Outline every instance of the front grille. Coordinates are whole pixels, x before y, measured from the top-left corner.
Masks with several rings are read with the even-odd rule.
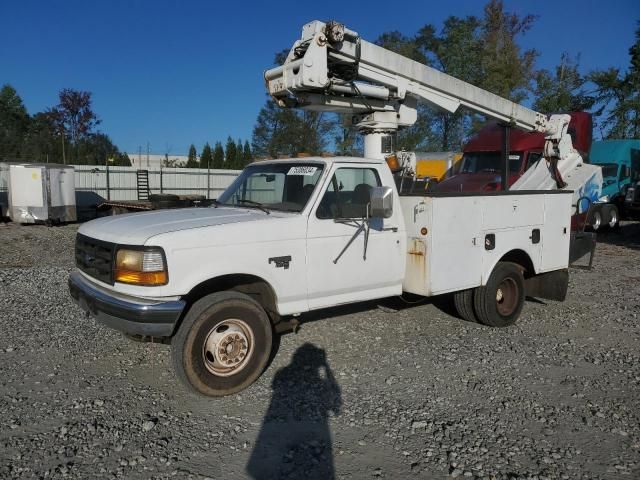
[[[76,266],[85,273],[94,278],[105,283],[113,284],[113,267],[115,248],[115,244],[102,241],[79,234],[76,237],[75,256]]]

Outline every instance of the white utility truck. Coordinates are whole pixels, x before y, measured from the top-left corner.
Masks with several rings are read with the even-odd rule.
[[[249,165],[211,207],[137,213],[94,220],[81,226],[76,241],[77,270],[70,275],[69,286],[73,299],[102,323],[128,334],[170,339],[174,367],[180,379],[195,391],[212,397],[238,392],[256,380],[269,362],[273,334],[293,324],[296,316],[311,310],[409,293],[426,296],[451,293],[462,318],[493,326],[508,326],[517,320],[526,296],[563,300],[567,292],[571,236],[570,219],[576,207],[576,194],[570,189],[508,191],[491,193],[428,193],[397,189],[405,180],[393,174],[382,153],[386,139],[406,113],[403,105],[415,103],[408,84],[427,90],[436,84],[444,96],[464,104],[462,90],[473,93],[473,107],[489,115],[529,128],[544,128],[549,138],[544,171],[554,183],[590,179],[567,139],[565,118],[547,118],[455,79],[425,78],[423,66],[363,41],[339,24],[314,22],[304,27],[302,43],[297,41],[284,66],[265,73],[270,91],[283,105],[299,95],[319,95],[304,106],[334,109],[328,102],[343,102],[363,113],[359,126],[366,135],[367,157],[304,158],[262,161]],[[370,77],[380,77],[381,67],[399,84],[398,91],[385,86],[387,99],[362,98],[365,92],[376,93],[376,84],[336,81],[338,73],[355,78],[365,62],[376,58],[378,71]],[[350,49],[353,42],[358,65],[355,69],[348,57],[341,58],[335,71],[330,60],[339,48]],[[304,84],[320,80],[308,72],[319,65],[323,68],[314,72],[334,86],[319,83],[310,89]],[[324,55],[306,56],[312,47],[323,49]],[[572,157],[573,168],[563,168],[563,160]],[[502,116],[495,112],[504,108],[510,112]]]

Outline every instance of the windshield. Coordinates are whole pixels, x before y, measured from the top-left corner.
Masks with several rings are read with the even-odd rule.
[[[244,169],[240,175],[225,191],[218,199],[218,204],[237,206],[298,212],[302,211],[314,190],[323,170],[323,165],[319,163],[280,162],[276,163],[255,163]]]
[[[598,164],[602,169],[602,173],[603,177],[617,177],[618,166],[617,164],[609,163],[604,163],[602,164]]]
[[[501,168],[502,154],[499,152],[465,152],[463,156],[462,165],[460,173],[501,173]],[[520,172],[522,158],[523,156],[521,152],[513,152],[509,154],[509,172]]]

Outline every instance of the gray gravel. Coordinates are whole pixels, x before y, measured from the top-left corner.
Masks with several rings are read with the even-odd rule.
[[[565,303],[527,303],[518,325],[505,329],[492,329],[464,322],[448,314],[449,304],[444,300],[403,308],[395,301],[355,306],[307,315],[298,334],[282,335],[280,348],[268,370],[253,387],[235,396],[214,400],[192,396],[179,385],[171,369],[167,345],[134,342],[87,319],[69,300],[65,282],[72,268],[73,236],[77,227],[0,226],[0,316],[3,333],[0,343],[0,478],[245,478],[248,472],[273,471],[289,478],[480,478],[516,479],[572,478],[640,478],[640,223],[625,223],[620,232],[601,236],[593,271],[572,270],[569,298]],[[270,455],[270,471],[260,464],[261,455]]]

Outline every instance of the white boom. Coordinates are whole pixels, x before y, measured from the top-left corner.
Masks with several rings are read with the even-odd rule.
[[[575,190],[583,188],[593,175],[602,175],[594,167],[584,164],[567,131],[570,117],[565,114],[547,116],[374,44],[361,39],[357,33],[336,22],[313,21],[303,27],[302,38],[294,43],[283,65],[266,71],[265,78],[269,93],[281,107],[352,114],[352,122],[364,137],[365,157],[382,158],[391,151],[391,139],[398,129],[412,125],[417,119],[417,101],[425,101],[452,113],[463,106],[512,126],[528,131],[537,131],[545,134],[545,161],[530,170],[511,188],[518,189],[552,189],[566,186]]]

